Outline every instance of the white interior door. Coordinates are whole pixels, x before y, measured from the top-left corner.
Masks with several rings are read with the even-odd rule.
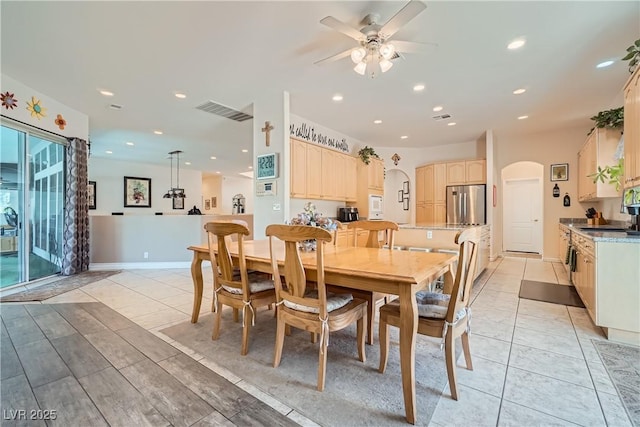
[[[504,190],[503,213],[503,241],[505,251],[527,252],[540,254],[542,250],[542,234],[543,230],[542,223],[543,216],[542,207],[542,183],[540,179],[505,180],[503,186]]]

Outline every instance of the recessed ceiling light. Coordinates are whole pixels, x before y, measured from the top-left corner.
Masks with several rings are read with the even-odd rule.
[[[409,136],[404,135],[399,138],[403,139],[407,139],[408,137]]]
[[[337,94],[332,97],[332,100],[338,102],[343,100],[343,96],[341,94]]]
[[[248,166],[248,169],[253,169],[253,167],[252,166]]]
[[[373,123],[376,124],[381,124],[382,122],[382,120],[376,119],[378,120],[374,120]]]
[[[176,98],[183,99],[187,98],[186,97],[186,94],[178,92],[177,92],[174,94]]]
[[[185,162],[185,165],[191,165],[191,162]]]
[[[107,96],[111,97],[114,96],[114,93],[106,90],[99,90],[99,93],[103,95],[103,96]]]
[[[441,106],[435,106],[434,108],[433,106],[433,111],[436,112],[442,111],[443,109],[443,107]]]
[[[249,151],[246,149],[242,149],[243,154],[244,153],[247,153]]]
[[[163,132],[159,130],[155,130],[154,133],[154,134],[158,135],[162,135],[163,133]]]
[[[215,156],[211,156],[210,158],[211,160],[215,160],[218,158]]]
[[[126,145],[130,146],[134,146],[134,143],[132,142],[126,142]]]
[[[454,126],[458,123],[454,122],[450,122],[449,124],[448,122],[448,126]]]
[[[425,85],[423,84],[418,84],[413,87],[413,90],[417,92],[421,91],[425,89]]]
[[[596,65],[596,68],[602,68],[607,67],[613,64],[615,62],[612,60],[608,60],[603,62],[602,62]]]
[[[519,115],[518,120],[523,120],[528,118],[528,115],[522,115],[524,116],[520,116]]]
[[[517,95],[522,94],[526,92],[526,89],[522,88],[520,88],[515,90],[514,89],[513,94]]]
[[[513,50],[518,49],[525,45],[526,41],[523,39],[516,39],[508,44],[507,48],[510,50]]]
[[[220,174],[221,172],[220,171],[216,171],[216,174]]]
[[[110,150],[106,150],[105,153],[107,154],[111,154],[114,153]]]

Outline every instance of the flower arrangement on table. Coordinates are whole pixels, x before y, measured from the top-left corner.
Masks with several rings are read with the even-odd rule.
[[[317,212],[316,207],[313,203],[307,202],[304,207],[304,211],[300,213],[290,221],[290,225],[303,225],[319,227],[329,231],[337,230],[338,223],[327,217],[323,217],[321,213]],[[316,240],[308,240],[300,243],[300,249],[306,251],[312,251],[316,249]]]

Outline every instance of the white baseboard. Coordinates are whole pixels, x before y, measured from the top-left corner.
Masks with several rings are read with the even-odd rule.
[[[91,263],[89,266],[89,270],[99,270],[144,269],[182,269],[191,267],[191,262],[142,262],[144,263],[136,262],[131,263]]]

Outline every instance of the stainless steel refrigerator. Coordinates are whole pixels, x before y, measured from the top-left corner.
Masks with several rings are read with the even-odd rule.
[[[486,224],[486,185],[473,185],[447,186],[446,210],[447,208],[447,224],[466,224],[477,225]]]

